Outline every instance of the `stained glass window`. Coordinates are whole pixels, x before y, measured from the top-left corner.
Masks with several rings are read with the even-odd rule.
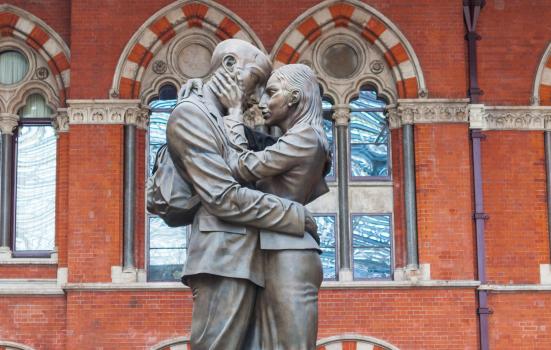
[[[361,90],[358,97],[350,102],[350,107],[351,111],[349,128],[350,132],[350,174],[353,179],[359,179],[369,177],[381,177],[385,178],[389,177],[389,131],[388,122],[384,113],[386,104],[383,100],[379,99],[375,91],[369,90]]]
[[[148,226],[148,281],[170,281],[179,280],[186,257],[188,227],[182,227],[172,228],[167,226],[161,218],[148,214],[147,222]],[[176,104],[176,88],[171,85],[164,85],[160,90],[158,99],[151,101],[149,105],[151,110],[148,137],[149,152],[148,153],[148,176],[151,174],[156,154],[159,148],[166,143],[166,125],[171,112]]]
[[[336,215],[314,215],[318,228],[318,233],[320,237],[320,247],[322,250],[321,261],[322,261],[324,280],[336,280]]]
[[[392,254],[391,215],[352,215],[352,225],[353,271],[355,279],[390,279],[392,275]]]
[[[16,160],[16,170],[15,237],[15,251],[52,251],[55,246],[55,206],[57,138],[54,129],[51,125],[52,110],[47,106],[44,98],[38,94],[32,94],[27,100],[27,104],[20,111],[20,124],[18,128],[16,142],[17,151]]]

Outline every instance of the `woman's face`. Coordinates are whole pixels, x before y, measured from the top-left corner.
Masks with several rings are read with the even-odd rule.
[[[260,101],[259,106],[267,126],[281,126],[288,116],[289,108],[290,108],[289,103],[282,85],[279,79],[272,75],[268,81],[263,95]]]

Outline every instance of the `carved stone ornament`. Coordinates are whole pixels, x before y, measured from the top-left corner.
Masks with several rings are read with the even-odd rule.
[[[334,109],[334,111],[333,116],[332,116],[336,126],[343,125],[347,125],[349,124],[350,116],[350,110],[348,106],[346,105],[335,105],[333,109]]]
[[[36,71],[36,75],[39,80],[44,80],[48,78],[49,74],[49,72],[47,68],[45,67],[39,67]]]
[[[370,68],[371,72],[375,74],[379,74],[383,72],[385,66],[383,62],[379,60],[375,60],[370,63]]]
[[[167,70],[167,63],[161,60],[157,60],[153,62],[152,70],[157,74],[164,74]]]
[[[423,99],[405,99],[398,101],[397,116],[390,116],[391,120],[391,128],[397,128],[404,124],[433,123],[469,123],[468,106],[468,100]]]
[[[12,135],[16,127],[17,127],[19,118],[16,114],[2,113],[0,113],[0,132],[3,134],[7,134]]]
[[[69,124],[131,124],[143,129],[147,128],[148,112],[147,108],[142,107],[139,100],[67,100],[69,107],[67,110],[69,120]]]
[[[53,120],[53,125],[56,130],[58,133],[67,132],[69,131],[69,117],[67,113],[67,109],[63,108],[63,109],[60,108],[55,116]]]
[[[471,105],[469,110],[470,118],[470,128],[486,130],[542,130],[551,131],[551,107],[517,106],[495,106]]]

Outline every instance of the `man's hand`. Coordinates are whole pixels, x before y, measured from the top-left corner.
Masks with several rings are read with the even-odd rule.
[[[312,214],[307,210],[304,212],[306,213],[305,218],[305,231],[309,233],[320,246],[320,238],[317,231],[318,229],[316,222]]]
[[[243,92],[234,79],[225,72],[218,70],[212,78],[213,86],[213,91],[217,96],[220,102],[226,109],[230,110],[234,110],[236,109],[241,110],[243,103]]]
[[[201,96],[202,96],[203,82],[201,79],[190,79],[185,83],[187,84],[182,85],[179,91],[178,96],[177,102],[179,102],[184,99],[190,96],[191,93],[194,92]]]

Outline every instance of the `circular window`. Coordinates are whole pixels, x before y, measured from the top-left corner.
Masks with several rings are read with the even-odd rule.
[[[29,64],[25,56],[19,52],[12,50],[0,52],[0,84],[7,85],[13,84],[18,82],[22,80],[27,73],[29,68]]]
[[[326,72],[335,78],[343,79],[351,77],[358,69],[360,60],[356,51],[352,46],[342,43],[337,43],[330,46],[323,52],[321,62],[323,67]]]

